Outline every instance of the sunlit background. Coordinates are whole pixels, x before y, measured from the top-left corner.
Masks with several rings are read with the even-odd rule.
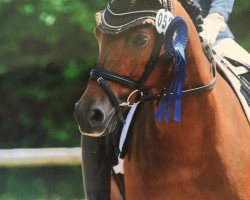
[[[95,24],[95,12],[103,8],[108,1],[104,0],[17,0],[0,0],[0,149],[26,148],[65,147],[80,147],[80,135],[73,117],[74,104],[79,99],[88,79],[89,69],[95,64],[98,51],[93,32]],[[83,189],[80,166],[68,167],[4,168],[0,166],[0,200],[60,200],[83,199],[84,194]],[[237,0],[229,24],[235,35],[237,42],[250,52],[250,1]]]

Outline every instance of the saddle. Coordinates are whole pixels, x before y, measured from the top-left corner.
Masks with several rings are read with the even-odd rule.
[[[222,76],[229,84],[232,88],[237,96],[241,104],[244,111],[249,122],[250,124],[250,63],[245,63],[235,58],[233,58],[227,55],[222,55],[218,53],[214,50],[214,56],[218,71]]]
[[[233,72],[237,75],[235,76],[239,79],[241,86],[240,90],[244,97],[245,97],[248,104],[250,107],[250,62],[249,64],[245,63],[242,63],[241,61],[230,58],[225,56],[225,59],[234,66],[234,70]]]

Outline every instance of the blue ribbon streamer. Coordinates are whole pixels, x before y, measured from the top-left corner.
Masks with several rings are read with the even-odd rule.
[[[173,110],[174,112],[174,120],[180,123],[181,117],[181,105],[183,85],[184,81],[186,77],[187,66],[185,58],[185,53],[184,51],[187,43],[188,37],[188,31],[187,26],[184,20],[180,17],[175,17],[170,24],[164,36],[164,43],[165,59],[167,60],[173,58],[175,63],[174,70],[174,74],[173,79],[168,90],[163,99],[160,105],[156,114],[156,120],[160,121],[162,118],[166,109],[168,110],[165,116],[165,122],[169,122]]]

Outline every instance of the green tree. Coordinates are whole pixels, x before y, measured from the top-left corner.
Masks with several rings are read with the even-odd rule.
[[[250,1],[238,0],[236,0],[234,6],[232,14],[229,21],[229,24],[235,36],[236,41],[241,45],[249,52],[250,52],[250,28],[249,30],[250,24],[250,20],[248,20],[250,15]]]

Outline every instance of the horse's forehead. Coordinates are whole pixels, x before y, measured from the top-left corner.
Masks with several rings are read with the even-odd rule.
[[[107,34],[103,33],[98,30],[96,35],[100,38],[99,43],[99,52],[98,65],[112,71],[117,71],[114,69],[118,66],[120,71],[121,68],[131,69],[134,66],[145,66],[147,60],[150,56],[155,40],[155,30],[153,26],[138,26],[129,31],[124,32],[115,35],[111,34]],[[137,48],[134,42],[138,36],[143,36],[147,35],[147,41],[146,45],[140,48]],[[137,67],[138,69],[141,67]]]
[[[100,40],[102,40],[102,44],[107,45],[105,42],[109,42],[111,44],[118,42],[120,42],[124,40],[129,40],[131,36],[135,35],[144,34],[145,34],[151,38],[152,38],[152,36],[155,32],[153,26],[145,25],[138,25],[128,30],[118,34],[115,34],[105,33],[101,31],[97,28],[96,27],[94,32],[98,42],[100,42]]]
[[[119,56],[120,60],[122,60],[125,58],[131,59],[135,56],[142,53],[145,54],[145,52],[151,51],[152,48],[154,44],[155,38],[155,34],[156,32],[153,26],[146,26],[142,25],[144,26],[138,26],[128,31],[126,31],[116,35],[103,33],[99,31],[96,35],[99,39],[97,39],[97,40],[99,44],[99,58],[107,57],[104,59],[109,59],[115,56]],[[137,49],[135,45],[135,40],[141,36],[146,36],[147,38],[147,44],[144,48]],[[117,60],[114,58],[110,60]]]

